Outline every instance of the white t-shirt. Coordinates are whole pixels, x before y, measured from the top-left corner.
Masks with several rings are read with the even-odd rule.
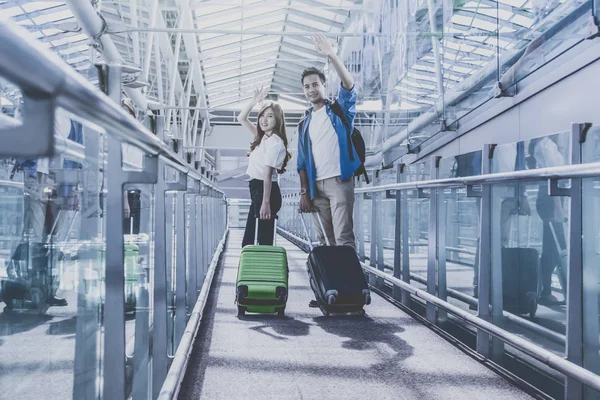
[[[323,180],[341,175],[339,143],[337,134],[326,111],[325,106],[316,111],[313,110],[309,127],[309,133],[312,146],[312,151],[316,172],[316,180]]]
[[[252,179],[264,180],[265,170],[267,166],[271,167],[275,170],[281,169],[286,156],[286,150],[284,142],[279,136],[273,134],[269,137],[263,136],[261,143],[250,153],[248,167],[246,173]],[[273,171],[272,180],[276,182],[277,178],[276,171]]]

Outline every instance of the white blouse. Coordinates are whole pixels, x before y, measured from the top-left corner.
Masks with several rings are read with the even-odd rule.
[[[252,179],[264,180],[265,170],[267,166],[274,168],[272,176],[272,182],[277,180],[276,170],[281,169],[286,156],[286,150],[284,142],[279,136],[273,134],[269,137],[263,136],[261,143],[250,153],[248,167],[246,173]]]

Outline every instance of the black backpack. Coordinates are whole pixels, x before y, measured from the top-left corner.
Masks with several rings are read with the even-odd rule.
[[[363,175],[367,184],[370,183],[364,164],[366,159],[366,146],[361,133],[355,126],[350,134],[350,127],[345,117],[342,109],[336,100],[335,101],[331,103],[331,111],[339,117],[347,128],[349,140],[347,141],[348,145],[348,150],[351,161],[354,161],[354,155],[352,151],[352,147],[353,145],[361,163],[355,172],[353,176],[359,176]],[[298,132],[301,132],[305,118],[303,118],[299,123],[298,128]]]

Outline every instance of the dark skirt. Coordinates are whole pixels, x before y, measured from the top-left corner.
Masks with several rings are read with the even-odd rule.
[[[242,247],[254,244],[255,227],[256,219],[260,214],[260,209],[262,204],[264,183],[262,180],[253,179],[249,183],[251,201],[243,240]],[[271,219],[267,220],[259,220],[258,239],[258,244],[263,245],[273,245],[275,218],[276,215],[281,208],[282,200],[280,189],[277,182],[272,182],[270,195]]]

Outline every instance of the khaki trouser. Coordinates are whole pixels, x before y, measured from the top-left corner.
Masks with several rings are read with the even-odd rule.
[[[317,192],[315,197],[312,202],[313,208],[320,216],[328,239],[331,245],[345,245],[355,248],[355,238],[353,230],[354,185],[353,178],[343,182],[339,176],[322,180],[316,181]],[[314,225],[317,231],[318,239],[321,244],[325,244],[325,239],[316,215],[313,215]]]

